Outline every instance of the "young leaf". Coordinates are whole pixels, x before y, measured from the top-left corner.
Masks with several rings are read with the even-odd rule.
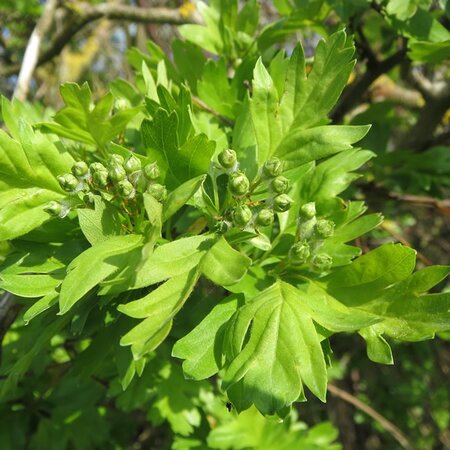
[[[340,126],[328,125],[308,129],[298,128],[290,132],[283,139],[276,148],[274,155],[286,161],[286,168],[291,168],[330,156],[336,153],[351,149],[351,145],[359,141],[366,135],[369,130],[370,126]]]
[[[415,265],[415,251],[399,244],[386,244],[364,255],[357,259],[351,264],[338,269],[323,279],[329,293],[347,306],[358,306],[362,305],[370,300],[378,297],[383,289],[392,284],[400,281],[408,277],[414,269]]]
[[[251,116],[257,143],[257,162],[261,165],[269,158],[278,146],[283,136],[283,127],[280,116],[278,112],[279,106],[279,99],[277,90],[272,80],[261,59],[259,59],[255,67],[253,77],[253,92],[250,104]]]
[[[62,284],[59,301],[60,307],[60,314],[63,314],[70,310],[75,303],[88,292],[107,277],[119,269],[127,263],[126,253],[138,247],[142,242],[142,236],[138,235],[128,235],[126,236],[115,236],[101,242],[86,250],[71,262],[67,269],[68,273]]]
[[[122,234],[122,231],[120,219],[118,212],[111,204],[107,203],[99,196],[94,196],[94,210],[88,208],[78,209],[77,212],[81,230],[90,244],[93,245],[106,240],[110,237]]]
[[[324,355],[312,319],[299,301],[296,289],[286,282],[278,281],[238,310],[229,323],[226,336],[227,343],[226,352],[228,362],[223,377],[223,388],[226,390],[242,380],[241,384],[242,394],[253,401],[260,412],[264,414],[274,414],[294,402],[301,395],[303,382],[321,400],[325,401],[327,377]]]
[[[64,137],[88,144],[102,147],[116,136],[122,132],[130,120],[139,112],[140,108],[135,108],[123,109],[111,116],[110,115],[113,101],[113,97],[111,93],[106,94],[92,109],[92,95],[89,86],[86,82],[81,86],[72,82],[67,82],[60,86],[60,92],[66,106],[54,116],[54,122],[43,123],[39,124],[40,128],[44,131],[54,133],[60,136]]]
[[[24,314],[23,319],[26,325],[34,318],[54,305],[58,303],[58,298],[59,294],[55,291],[52,291],[37,301],[31,306],[27,310]]]
[[[41,225],[51,217],[43,208],[48,202],[54,200],[61,200],[65,195],[55,177],[69,171],[73,160],[69,155],[60,153],[52,141],[40,133],[32,130],[31,126],[21,121],[18,131],[20,135],[20,142],[9,137],[4,131],[0,130],[0,235],[3,240],[13,239],[26,233]]]
[[[197,270],[193,269],[191,271],[172,278],[143,298],[118,307],[118,310],[131,317],[138,318],[146,318],[142,322],[133,328],[121,338],[121,345],[132,345],[139,349],[151,350],[157,347],[167,335],[165,330],[170,328],[174,317],[182,307],[192,291],[198,279]],[[139,355],[140,352],[133,351],[133,353]]]
[[[359,331],[359,334],[363,337],[366,342],[367,346],[367,355],[369,359],[377,363],[390,365],[394,363],[392,351],[389,345],[382,335],[377,333],[372,327],[369,327]]]
[[[201,175],[188,181],[187,181],[174,190],[170,192],[167,198],[164,203],[163,214],[163,221],[165,221],[175,214],[179,209],[185,205],[187,201],[191,198],[200,187],[205,179],[206,175]]]
[[[161,282],[175,276],[183,274],[189,271],[198,265],[203,257],[214,241],[213,236],[203,235],[183,238],[159,246],[142,262],[141,266],[137,269],[134,282],[126,289],[137,289]],[[117,285],[118,292],[120,292],[121,286]]]
[[[17,296],[30,298],[41,297],[53,292],[55,288],[61,284],[61,276],[57,274],[48,275],[46,274],[35,274],[31,275],[27,274],[20,275],[16,274],[0,274],[0,289],[10,292]]]
[[[188,334],[176,342],[172,350],[172,356],[178,358],[184,359],[183,364],[183,372],[186,377],[198,380],[209,378],[217,373],[222,366],[221,356],[224,326],[235,312],[238,306],[238,299],[235,295],[225,299],[218,303],[204,319]]]
[[[252,261],[249,257],[239,252],[231,247],[223,236],[207,251],[200,264],[200,269],[203,274],[215,283],[221,286],[225,286],[232,285],[238,282],[245,274]]]

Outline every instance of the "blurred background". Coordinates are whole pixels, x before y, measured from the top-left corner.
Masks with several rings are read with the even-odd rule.
[[[371,131],[360,145],[378,154],[365,168],[347,196],[365,200],[371,211],[384,213],[385,220],[381,227],[357,243],[365,251],[387,242],[399,242],[417,249],[419,266],[450,263],[450,76],[450,2],[425,0],[312,0],[298,1],[260,1],[261,20],[259,28],[279,33],[278,47],[290,52],[298,40],[303,43],[307,57],[312,57],[318,40],[344,25],[355,41],[358,61],[342,97],[331,116],[334,123],[373,124]],[[0,91],[3,96],[27,101],[28,113],[38,122],[51,117],[62,105],[58,86],[65,81],[88,82],[97,99],[106,93],[112,80],[123,78],[134,84],[143,55],[149,54],[149,40],[171,57],[173,40],[179,37],[178,24],[201,22],[197,2],[152,0],[118,1],[0,0]],[[395,366],[380,366],[367,359],[363,341],[356,336],[341,335],[332,342],[335,353],[332,386],[327,404],[322,404],[316,399],[297,405],[299,423],[313,426],[325,421],[332,421],[344,449],[398,449],[403,435],[408,438],[404,448],[427,450],[450,449],[450,333],[438,336],[436,340],[411,344],[393,345]],[[131,415],[139,426],[138,440],[131,436],[124,447],[111,446],[108,440],[109,427],[104,440],[96,444],[88,441],[44,448],[170,448],[167,425],[149,422],[145,413],[146,403],[132,410],[115,411],[116,405],[106,403],[102,408],[115,410],[111,424],[128,423]],[[0,420],[0,449],[6,448],[7,427],[17,427],[25,434],[34,434],[39,428],[37,423],[14,423]],[[210,448],[269,448],[262,439],[258,445],[246,446],[237,438]],[[248,433],[268,428],[249,416],[244,418],[239,426]],[[296,447],[295,441],[291,447],[279,447],[272,443],[270,448],[340,448],[326,445]],[[180,442],[176,448],[203,448]],[[61,425],[61,432],[66,433],[71,421]],[[232,436],[236,429],[221,430]],[[333,433],[328,428],[318,432]]]

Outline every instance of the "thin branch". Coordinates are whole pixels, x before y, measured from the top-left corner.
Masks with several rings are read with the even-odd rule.
[[[422,89],[427,88],[425,96],[426,100],[425,105],[420,109],[418,118],[415,124],[402,135],[396,143],[396,147],[400,149],[409,149],[419,151],[425,150],[432,144],[434,133],[440,124],[450,105],[450,80],[433,82],[429,87],[425,82],[421,85]]]
[[[338,122],[342,121],[344,115],[352,109],[361,99],[374,81],[382,74],[388,72],[402,61],[406,54],[407,48],[403,48],[394,54],[382,61],[375,64],[371,64],[367,68],[366,72],[358,79],[348,86],[344,91],[340,101],[332,112],[331,117],[333,121]]]
[[[395,240],[408,247],[413,248],[410,242],[401,235],[394,230],[389,225],[384,222],[380,226],[380,227],[392,236]],[[416,249],[417,257],[425,266],[430,266],[433,264],[431,260],[427,258],[424,254],[417,250]]]
[[[16,86],[14,92],[13,96],[22,101],[26,99],[29,89],[30,84],[38,59],[41,43],[43,38],[49,31],[53,22],[54,14],[59,0],[47,0],[44,10],[35,27],[29,39],[24,55]]]
[[[67,43],[83,28],[88,24],[102,18],[114,20],[128,21],[142,23],[169,24],[174,24],[197,23],[199,20],[195,14],[188,17],[182,14],[179,9],[175,9],[163,7],[140,8],[132,6],[125,5],[104,3],[96,5],[84,3],[78,3],[76,4],[70,4],[70,8],[66,5],[67,13],[65,22],[62,28],[51,40],[49,47],[39,55],[36,66],[39,66],[51,60],[59,54]],[[13,75],[20,71],[21,64],[13,64],[0,69],[0,75],[5,77]]]
[[[333,395],[351,404],[371,417],[381,425],[405,450],[416,450],[416,448],[399,428],[385,417],[375,410],[373,408],[351,394],[330,383],[328,386],[328,391]]]
[[[234,124],[234,122],[226,117],[220,114],[219,112],[212,108],[199,98],[193,95],[192,94],[192,99],[195,104],[202,109],[210,113],[216,117],[222,122],[226,125],[231,126],[231,128]]]
[[[11,325],[14,321],[22,306],[13,301],[14,295],[8,292],[0,294],[0,363],[1,361],[1,352],[2,348],[1,346],[3,338]]]

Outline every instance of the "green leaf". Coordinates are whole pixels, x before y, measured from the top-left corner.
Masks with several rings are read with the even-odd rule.
[[[27,274],[20,275],[16,274],[3,274],[0,275],[0,289],[10,292],[18,296],[31,298],[44,296],[52,292],[55,288],[61,284],[61,274],[56,274],[49,275],[45,274],[35,274],[31,275]]]
[[[316,322],[323,327],[334,332],[353,332],[369,326],[383,320],[376,316],[367,312],[348,307],[338,301],[317,285],[312,282],[302,284],[297,287],[297,300],[313,319]]]
[[[249,257],[239,252],[231,247],[223,236],[207,251],[200,264],[200,270],[205,276],[215,283],[221,286],[226,286],[235,284],[245,275],[252,262]]]
[[[331,35],[326,40],[321,40],[317,46],[312,69],[305,82],[303,78],[304,67],[303,54],[294,55],[294,61],[291,60],[286,86],[289,102],[293,107],[294,119],[291,125],[291,130],[298,128],[305,129],[317,124],[325,118],[327,114],[336,103],[348,80],[350,74],[355,64],[355,60],[353,60],[354,48],[352,40],[347,38],[345,31],[341,30]]]
[[[168,327],[170,331],[172,321],[174,317],[182,307],[192,291],[198,279],[198,275],[195,268],[190,271],[172,278],[146,296],[140,299],[118,307],[119,311],[133,318],[141,318],[145,319],[121,338],[121,345],[132,345],[139,349],[144,348],[149,352],[159,345],[165,337],[166,333],[162,332]],[[140,355],[140,351],[136,352],[133,350],[134,355]]]
[[[363,335],[384,334],[403,341],[415,341],[433,338],[436,332],[450,330],[450,293],[430,294],[425,293],[450,273],[450,266],[431,266],[414,273],[399,282],[387,287],[376,300],[362,307],[367,310],[385,319],[369,328]]]
[[[205,235],[182,238],[175,241],[161,245],[155,248],[154,252],[147,256],[138,269],[137,269],[134,282],[126,289],[136,289],[148,286],[188,272],[199,264],[201,260],[214,241],[214,237]],[[119,293],[122,286],[117,285]]]
[[[192,290],[196,280],[195,269],[170,279],[161,285],[144,297],[126,304],[119,305],[118,310],[130,317],[140,319],[151,317],[155,317],[154,322],[161,322],[161,317],[167,316],[167,311],[171,311],[179,303],[180,299],[186,299]]]
[[[156,384],[155,396],[152,400],[150,409],[148,413],[149,420],[156,425],[161,424],[166,419],[170,425],[171,430],[176,434],[185,436],[193,433],[195,429],[200,426],[202,419],[197,403],[201,390],[206,390],[207,385],[197,382],[190,382],[184,379],[181,369],[178,365],[172,364],[165,362],[162,369],[158,372],[159,378]]]
[[[25,311],[23,318],[26,325],[33,319],[40,314],[44,312],[50,308],[54,305],[58,303],[58,299],[59,295],[56,291],[52,291],[37,301]]]
[[[342,151],[351,149],[351,145],[359,141],[366,135],[371,126],[338,126],[328,125],[307,129],[297,128],[287,134],[279,144],[274,154],[285,161],[287,168],[293,168],[299,165],[305,164],[311,161],[321,159]]]
[[[183,364],[183,372],[185,377],[199,380],[208,378],[216,374],[222,366],[221,355],[224,330],[224,326],[235,312],[238,306],[238,300],[236,296],[226,298],[217,304],[205,318],[188,334],[176,342],[172,350],[172,356],[178,358],[184,359]]]
[[[167,198],[164,203],[163,212],[163,221],[165,221],[175,214],[180,208],[184,206],[191,197],[195,194],[205,180],[206,175],[201,175],[197,177],[187,181],[174,190],[170,192]]]
[[[410,248],[397,244],[386,244],[366,254],[357,259],[351,264],[335,270],[333,273],[322,279],[329,293],[340,301],[348,306],[359,306],[379,296],[382,290],[392,284],[400,281],[408,277],[414,269],[416,252]]]
[[[408,54],[410,58],[414,61],[434,64],[438,64],[450,58],[450,39],[437,43],[424,41],[415,41],[409,42],[409,48],[410,50]]]
[[[252,97],[250,101],[250,108],[252,121],[257,143],[257,153],[256,160],[260,166],[270,157],[277,147],[283,136],[283,126],[279,112],[279,99],[277,90],[272,80],[261,59],[259,59],[255,67],[253,75],[252,93]]]
[[[136,248],[142,243],[142,236],[138,235],[128,235],[111,237],[107,240],[101,242],[86,250],[71,262],[67,269],[68,273],[62,284],[61,289],[59,302],[60,306],[60,314],[63,314],[70,310],[76,302],[80,300],[83,296],[107,277],[127,264],[127,253]]]
[[[186,141],[180,149],[177,134],[173,131],[178,129],[178,115],[174,112],[170,113],[160,108],[153,117],[153,121],[146,120],[142,123],[141,130],[148,156],[153,160],[157,161],[167,185],[171,189],[175,188],[184,182],[190,179],[206,173],[208,169],[215,147],[214,143],[210,141],[203,135],[194,136]]]
[[[68,154],[60,152],[51,140],[46,136],[38,132],[34,132],[30,125],[19,119],[18,133],[20,142],[9,137],[4,131],[0,130],[0,235],[3,240],[12,239],[22,235],[41,225],[51,217],[42,208],[51,200],[61,200],[65,195],[55,177],[69,171],[73,160]],[[8,109],[10,105],[7,101],[3,99],[3,109]]]
[[[394,363],[391,349],[389,345],[382,335],[377,333],[372,327],[369,327],[360,331],[359,334],[363,337],[366,342],[367,346],[367,355],[369,359],[377,363],[390,365]]]
[[[237,98],[237,90],[235,86],[229,82],[228,77],[226,59],[222,57],[218,61],[210,60],[205,64],[202,77],[197,84],[197,90],[200,97],[207,105],[226,117],[234,118],[233,106]]]
[[[112,236],[116,236],[122,234],[122,230],[120,217],[116,208],[109,203],[106,203],[100,196],[94,196],[94,209],[87,208],[79,209],[77,211],[81,230],[90,244],[94,245],[106,240]]]
[[[86,82],[81,86],[72,82],[66,82],[60,86],[60,92],[66,106],[54,115],[54,122],[43,123],[39,124],[40,128],[44,131],[54,133],[60,136],[88,144],[102,147],[116,136],[123,131],[130,120],[139,112],[140,108],[135,108],[123,109],[119,111],[114,115],[110,115],[113,102],[113,95],[109,93],[102,97],[94,107],[92,104],[92,95],[89,86]]]
[[[240,381],[239,390],[244,398],[249,398],[263,414],[274,414],[297,400],[302,392],[302,382],[321,400],[325,401],[327,377],[324,355],[311,317],[298,300],[298,292],[292,285],[278,281],[238,310],[231,320],[227,328],[227,346],[226,353],[228,363],[223,376],[223,388],[227,390]],[[241,401],[233,396],[236,392],[229,392],[231,402]]]
[[[197,45],[208,52],[215,54],[223,54],[223,45],[221,35],[219,28],[219,23],[220,15],[218,11],[202,2],[200,2],[196,5],[205,25],[183,25],[178,28],[179,33],[184,39]]]
[[[350,149],[337,154],[322,162],[302,180],[301,187],[302,192],[301,197],[304,202],[314,201],[319,202],[328,200],[335,197],[345,190],[359,175],[352,173],[369,160],[375,156],[373,152],[357,149]]]

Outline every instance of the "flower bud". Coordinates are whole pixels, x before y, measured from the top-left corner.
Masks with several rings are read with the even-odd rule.
[[[124,158],[121,155],[117,154],[112,154],[111,156],[110,154],[108,161],[111,166],[123,166],[124,162]]]
[[[124,180],[126,177],[126,172],[122,165],[115,165],[111,166],[108,172],[109,177],[112,181],[117,182]]]
[[[284,212],[288,210],[289,210],[293,203],[293,199],[286,194],[281,194],[274,198],[274,200],[273,207],[275,211],[280,212]]]
[[[62,209],[63,209],[61,204],[55,201],[51,201],[46,205],[44,207],[44,211],[54,216],[60,216],[61,212],[62,214]]]
[[[333,261],[332,257],[327,254],[318,254],[313,256],[311,262],[313,267],[317,270],[322,272],[330,269]]]
[[[144,175],[148,180],[153,181],[158,179],[160,175],[160,170],[157,163],[153,162],[144,166],[143,171]]]
[[[286,192],[289,188],[289,181],[286,177],[282,176],[277,176],[277,177],[273,179],[271,183],[271,187],[273,191],[279,194],[282,194]]]
[[[230,149],[224,149],[218,156],[218,160],[219,162],[222,167],[227,169],[232,168],[235,164],[237,160],[236,152],[234,150]]]
[[[130,174],[140,170],[141,168],[141,163],[140,159],[133,155],[130,155],[127,159],[124,164],[124,167],[127,173]]]
[[[304,204],[300,209],[300,217],[303,219],[311,219],[316,216],[316,211],[315,202],[309,202],[311,203]]]
[[[316,222],[315,227],[315,231],[318,236],[322,238],[327,238],[333,235],[335,226],[334,222],[329,220],[324,219],[320,219]]]
[[[117,184],[117,190],[119,194],[123,197],[129,197],[133,194],[134,190],[134,189],[133,185],[126,179],[122,179],[124,180],[120,180]]]
[[[248,206],[246,205],[242,205],[235,208],[232,213],[233,222],[235,226],[240,227],[245,227],[252,218],[252,212]]]
[[[108,184],[108,172],[105,170],[98,170],[100,171],[95,171],[92,176],[93,182],[95,186],[101,189],[105,188]]]
[[[246,175],[241,172],[236,172],[231,175],[229,180],[228,185],[229,190],[233,196],[242,196],[244,195],[249,191],[250,183]]]
[[[270,226],[273,222],[274,218],[274,214],[273,211],[267,208],[262,208],[258,213],[256,217],[256,225],[264,227],[265,226]]]
[[[73,165],[71,169],[72,174],[77,177],[81,177],[85,176],[88,172],[89,171],[89,167],[87,165],[84,161],[78,161],[73,164]]]
[[[158,183],[152,183],[154,184],[150,184],[147,188],[147,192],[160,202],[162,202],[166,199],[167,195],[167,190],[165,186]]]
[[[106,168],[102,163],[98,162],[93,162],[95,163],[91,163],[89,167],[89,170],[92,175],[96,172],[102,171],[104,172],[108,170]]]
[[[77,187],[79,183],[79,182],[76,177],[71,174],[64,174],[66,175],[58,176],[57,179],[62,189],[67,192],[73,192]]]
[[[268,177],[275,177],[280,176],[283,170],[283,163],[280,159],[276,158],[271,158],[273,159],[267,160],[264,164],[263,169],[263,173]]]
[[[310,248],[307,242],[297,242],[290,248],[289,253],[289,259],[292,265],[300,265],[306,262],[310,255]]]
[[[217,222],[214,227],[214,231],[219,234],[225,234],[229,229],[229,224],[225,221],[222,220]]]

